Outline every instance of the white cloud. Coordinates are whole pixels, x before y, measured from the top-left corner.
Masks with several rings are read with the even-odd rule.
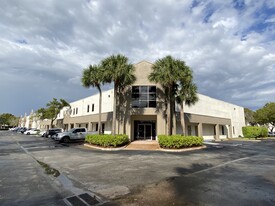
[[[1,82],[0,86],[13,88],[5,96],[1,113],[7,111],[18,113],[29,112],[27,104],[36,104],[36,98],[18,107],[9,107],[9,101],[15,101],[16,97],[11,94],[16,88],[9,85],[15,79],[21,82],[19,75],[27,79],[20,87],[25,90],[33,89],[32,84],[44,86],[47,90],[39,88],[43,92],[44,99],[50,99],[60,93],[64,99],[75,100],[91,93],[82,87],[80,81],[82,70],[90,64],[98,63],[102,59],[114,53],[124,53],[133,64],[144,59],[152,62],[166,55],[170,55],[185,60],[193,69],[196,82],[201,92],[207,95],[254,109],[261,107],[266,101],[273,101],[272,96],[274,92],[270,82],[275,79],[275,56],[274,41],[275,29],[273,23],[274,15],[264,11],[266,7],[274,9],[275,5],[267,1],[246,0],[244,4],[217,0],[213,1],[207,0],[197,4],[190,0],[186,1],[169,0],[160,2],[156,0],[142,1],[125,1],[105,0],[97,1],[93,0],[43,1],[20,0],[12,1],[5,0],[0,2],[0,30],[0,76],[5,76],[6,80]]]

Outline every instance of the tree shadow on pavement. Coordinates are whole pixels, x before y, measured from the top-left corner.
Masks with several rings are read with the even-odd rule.
[[[275,167],[270,161],[266,161],[266,165],[261,165],[261,168],[257,167],[259,160],[249,160],[247,159],[233,164],[220,166],[216,167],[215,165],[207,164],[193,164],[189,167],[186,168],[180,167],[175,168],[179,176],[169,178],[156,184],[152,184],[141,187],[136,190],[131,190],[131,194],[117,199],[107,205],[130,205],[134,206],[139,205],[147,205],[151,206],[158,205],[221,205],[225,206],[238,205],[275,205],[275,197],[274,193],[275,189],[275,176],[273,172]]]

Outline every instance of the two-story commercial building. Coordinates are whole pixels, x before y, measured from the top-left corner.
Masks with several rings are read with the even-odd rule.
[[[148,76],[151,72],[152,64],[145,61],[134,64],[136,80],[132,85],[128,87],[124,93],[120,94],[118,98],[116,128],[116,133],[123,133],[128,135],[131,141],[135,140],[146,139],[155,140],[159,134],[168,134],[167,119],[165,111],[165,102],[163,98],[164,92],[159,84],[149,81]],[[184,120],[183,122],[176,106],[176,114],[173,123],[173,132],[179,134],[202,136],[206,139],[218,139],[242,136],[242,127],[245,126],[244,109],[239,106],[212,98],[198,93],[199,101],[194,105],[189,107],[184,105]],[[59,114],[55,123],[56,127],[61,127],[66,130],[77,127],[85,127],[90,131],[98,131],[99,94],[96,94],[70,103],[71,108],[64,108]],[[102,92],[102,128],[105,133],[111,133],[113,112],[114,94],[114,89]],[[40,124],[42,128],[49,128],[49,121],[42,121]]]

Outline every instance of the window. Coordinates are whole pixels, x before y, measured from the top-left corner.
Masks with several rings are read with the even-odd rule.
[[[92,104],[92,113],[94,110],[94,104]]]
[[[73,110],[73,115],[75,115],[75,107]]]
[[[133,86],[132,89],[132,108],[148,108],[146,107],[155,108],[156,106],[156,86]]]
[[[90,106],[91,105],[87,105],[87,114],[89,112]]]
[[[78,108],[76,108],[76,114],[78,114]]]

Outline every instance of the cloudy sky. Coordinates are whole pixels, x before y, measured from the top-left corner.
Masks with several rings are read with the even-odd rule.
[[[263,106],[266,102],[275,101],[275,0],[207,0],[203,1],[195,0],[102,0],[46,0],[42,1],[32,0],[0,0],[0,113],[8,112],[17,115],[25,114],[42,107],[54,97],[63,98],[70,102],[93,94],[97,90],[82,88],[80,81],[82,70],[90,64],[95,64],[107,56],[120,53],[128,56],[131,63],[137,63],[143,59],[152,62],[167,55],[184,60],[194,71],[194,78],[200,93],[255,110]]]

